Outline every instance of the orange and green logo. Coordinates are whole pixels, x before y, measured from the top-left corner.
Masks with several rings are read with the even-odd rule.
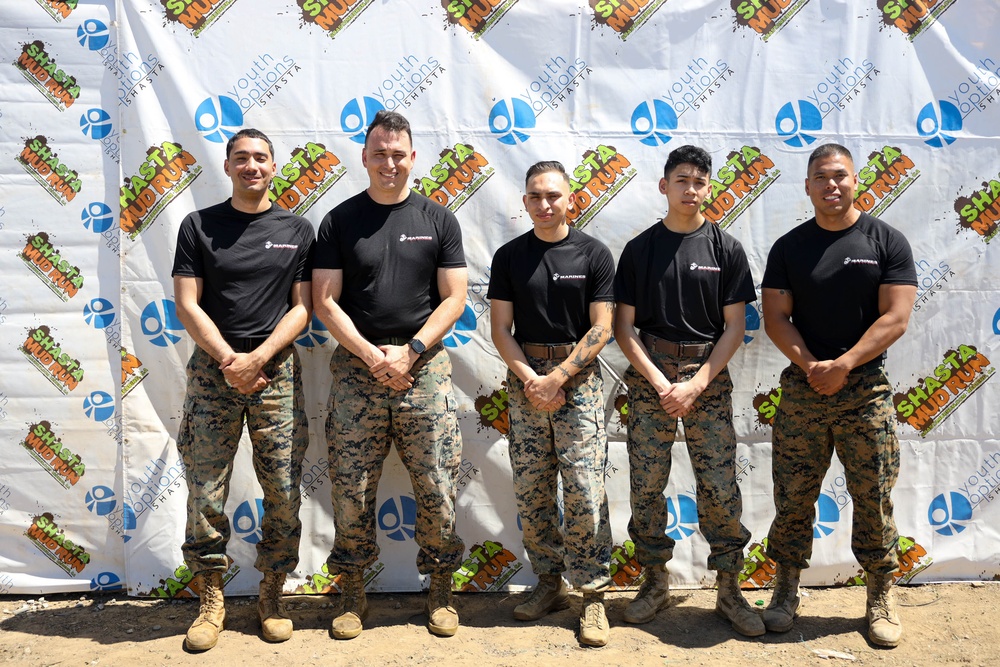
[[[913,578],[922,571],[926,569],[933,563],[933,559],[929,556],[925,548],[918,543],[913,538],[900,535],[898,539],[896,551],[898,563],[898,569],[892,573],[893,578],[895,583],[900,584],[910,583]],[[856,574],[837,584],[841,586],[867,586],[866,575],[864,569],[859,569]]]
[[[910,42],[938,20],[944,12],[952,6],[956,0],[877,0],[877,6],[881,14],[882,21],[885,25],[897,27]]]
[[[951,349],[944,353],[941,363],[909,389],[894,395],[897,422],[909,424],[924,437],[943,422],[994,374],[995,370],[988,358],[971,345],[959,345],[957,349]]]
[[[493,428],[503,435],[507,435],[510,426],[509,417],[509,397],[506,389],[505,382],[501,387],[487,395],[477,397],[474,404],[479,417],[481,428]]]
[[[33,329],[29,330],[25,341],[19,348],[24,355],[49,382],[65,395],[76,388],[84,376],[84,370],[81,366],[79,361],[62,350],[61,344],[55,341],[52,337],[48,326],[42,325]]]
[[[320,571],[307,576],[305,583],[298,586],[293,590],[294,594],[327,595],[340,592],[340,574],[334,575],[330,574],[327,564],[325,562]],[[381,561],[377,561],[365,570],[363,577],[365,588],[383,571],[384,565]]]
[[[767,543],[767,538],[760,543],[751,543],[745,556],[743,569],[739,575],[742,589],[762,589],[768,587],[776,576],[777,563],[766,555]]]
[[[459,25],[466,29],[474,38],[479,39],[493,26],[516,4],[518,0],[441,0],[441,4],[447,13],[447,21],[453,25]]]
[[[452,211],[456,212],[477,191],[488,181],[495,171],[486,158],[471,145],[459,142],[453,148],[445,148],[440,152],[438,161],[425,177],[414,179],[413,191],[424,195]]]
[[[37,4],[41,7],[55,20],[59,22],[69,17],[79,4],[79,0],[36,0]]]
[[[901,195],[913,184],[920,175],[920,170],[915,168],[914,162],[898,148],[886,145],[879,151],[870,153],[868,162],[858,173],[859,182],[855,195],[854,205],[856,209],[878,217]]]
[[[741,27],[750,28],[766,42],[786,26],[793,17],[807,4],[808,0],[730,0],[731,6],[736,15],[736,24]]]
[[[574,168],[570,175],[571,192],[575,193],[575,203],[567,213],[567,221],[572,226],[582,230],[635,176],[637,171],[630,161],[613,146],[598,145],[596,149],[586,151],[580,164]]]
[[[629,410],[628,405],[628,399],[627,394],[621,394],[616,397],[614,403],[614,409],[619,421],[619,425],[622,427],[626,427],[628,423]]]
[[[758,427],[768,427],[773,426],[774,420],[782,395],[782,389],[778,387],[765,392],[756,394],[753,399],[752,404],[754,409]]]
[[[55,521],[52,513],[47,512],[34,518],[32,523],[25,532],[25,536],[51,561],[72,577],[82,572],[89,563],[91,558],[84,547],[76,544],[66,536],[64,531]]]
[[[201,594],[197,581],[186,564],[181,564],[168,576],[160,580],[160,585],[140,595],[157,598],[182,599],[199,598]],[[240,568],[233,559],[227,556],[228,567],[223,576],[223,587],[240,572]]]
[[[236,0],[159,0],[166,11],[166,18],[170,21],[177,23],[192,31],[195,36],[199,36],[202,32],[218,20],[226,11],[232,7]]]
[[[35,275],[57,296],[64,302],[75,296],[84,284],[84,278],[78,266],[73,265],[63,257],[61,251],[55,248],[50,242],[48,234],[44,232],[38,232],[27,237],[25,246],[18,255]]]
[[[346,167],[341,164],[341,159],[320,143],[308,141],[304,147],[297,147],[293,150],[290,162],[282,166],[272,181],[269,190],[269,198],[283,208],[298,215],[303,215],[335,184],[346,174]]]
[[[148,369],[146,369],[136,355],[129,352],[125,347],[121,347],[121,362],[122,366],[121,385],[122,397],[127,396],[148,374]]]
[[[313,23],[325,31],[331,39],[335,37],[360,17],[361,13],[371,5],[374,0],[296,0],[302,12],[302,20],[307,23]]]
[[[470,551],[470,557],[464,561],[461,567],[453,573],[453,590],[465,592],[498,592],[523,566],[513,554],[500,543],[484,539],[483,544],[475,544]]]
[[[29,426],[27,434],[20,444],[25,448],[33,459],[54,479],[67,489],[75,485],[85,473],[86,467],[79,455],[71,451],[54,432],[49,421],[43,420]]]
[[[64,206],[74,199],[77,193],[81,190],[82,184],[77,171],[72,169],[60,161],[57,153],[50,148],[46,137],[39,135],[25,140],[25,146],[16,160],[59,204]]]
[[[201,172],[202,168],[191,154],[176,143],[166,141],[159,145],[151,146],[147,151],[147,156],[135,175],[126,177],[120,191],[120,227],[133,241],[151,224],[167,205],[190,185]]]
[[[981,237],[984,242],[988,243],[998,234],[1000,217],[1000,173],[998,175],[982,182],[982,187],[967,195],[961,195],[954,201],[954,209],[959,215],[958,225],[960,230],[973,230]]]
[[[665,5],[666,0],[588,0],[594,14],[594,24],[611,28],[624,41],[636,30],[643,26],[664,3]]]
[[[610,561],[610,574],[613,585],[618,589],[631,588],[639,585],[644,578],[644,571],[635,555],[635,543],[630,540],[626,540],[622,545],[615,545],[612,551]]]
[[[65,111],[79,98],[81,90],[74,76],[63,70],[47,51],[43,42],[36,40],[29,44],[24,44],[18,58],[14,63],[26,80],[42,93],[51,104],[61,111]]]
[[[729,153],[727,161],[719,170],[714,178],[710,179],[711,191],[702,208],[703,215],[722,229],[726,229],[756,201],[779,177],[781,172],[775,166],[773,161],[757,147],[744,145],[739,149]]]

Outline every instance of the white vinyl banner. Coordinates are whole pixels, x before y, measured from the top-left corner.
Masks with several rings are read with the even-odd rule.
[[[0,442],[0,594],[100,590],[169,597],[194,595],[182,556],[187,490],[176,442],[192,341],[177,318],[170,274],[178,228],[186,213],[227,199],[232,187],[222,168],[227,138],[242,127],[258,127],[274,141],[279,172],[270,189],[274,202],[318,224],[328,210],[369,185],[360,157],[365,129],[378,109],[400,110],[412,123],[416,155],[412,188],[451,209],[461,222],[470,277],[466,310],[444,341],[453,362],[463,444],[457,525],[469,553],[454,582],[463,591],[505,590],[533,584],[513,496],[504,365],[490,341],[490,304],[485,297],[494,250],[531,227],[521,204],[525,169],[537,160],[559,160],[568,168],[577,200],[571,223],[605,242],[617,259],[625,243],[664,214],[666,203],[657,186],[668,151],[687,143],[703,146],[713,155],[712,193],[703,214],[743,243],[758,290],[769,248],[778,237],[813,214],[803,188],[808,153],[823,142],[843,143],[853,152],[860,182],[855,205],[901,230],[912,245],[920,287],[907,334],[890,349],[886,368],[894,387],[902,465],[894,495],[902,582],[1000,578],[1000,414],[1000,381],[993,379],[1000,340],[997,222],[1000,217],[1000,7],[992,0],[8,0],[0,8]],[[764,334],[759,302],[747,305],[745,342],[730,364],[744,523],[753,535],[746,549],[745,587],[766,587],[775,573],[764,543],[773,516],[770,425],[780,405],[779,374],[788,363]],[[303,592],[336,590],[324,563],[334,538],[325,430],[333,338],[316,318],[299,338],[311,439],[304,468],[300,561],[285,590]],[[628,408],[624,358],[613,342],[602,354],[610,451],[606,475],[613,531],[612,572],[615,586],[630,587],[641,572],[629,536]],[[414,499],[408,477],[395,452],[387,460],[376,509],[380,559],[367,573],[370,590],[417,591]],[[811,585],[856,584],[861,570],[851,552],[852,499],[835,458],[817,503],[812,562],[802,581]],[[682,434],[673,448],[673,472],[664,496],[676,548],[669,572],[676,586],[711,585],[707,544],[698,529],[694,480]],[[232,523],[227,591],[254,594],[260,577],[253,567],[264,506],[244,435],[226,508]]]

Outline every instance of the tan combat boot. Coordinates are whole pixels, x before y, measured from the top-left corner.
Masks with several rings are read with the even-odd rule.
[[[525,621],[535,621],[553,611],[563,610],[569,607],[570,603],[567,587],[560,574],[543,574],[538,576],[538,583],[527,600],[514,608],[513,615],[515,619]]]
[[[332,622],[332,633],[335,639],[351,639],[356,637],[363,631],[363,623],[368,614],[368,607],[364,589],[363,572],[353,572],[341,574],[338,584],[341,592],[340,594],[342,606],[341,613]]]
[[[200,604],[199,615],[187,631],[184,644],[189,651],[203,651],[213,648],[217,643],[220,631],[224,628],[225,612],[223,589],[223,573],[219,571],[208,571],[195,575],[191,587],[199,592],[200,598]]]
[[[754,637],[765,634],[766,628],[760,614],[755,611],[744,598],[740,590],[737,573],[731,572],[718,571],[717,578],[718,591],[717,596],[716,614],[721,617],[730,621],[734,630],[745,636]]]
[[[579,628],[579,640],[581,644],[598,647],[606,646],[610,638],[610,631],[604,603],[604,596],[603,592],[586,591],[583,597],[583,607],[581,612]]]
[[[659,610],[665,608],[669,603],[668,573],[665,564],[658,564],[645,567],[645,578],[636,597],[627,607],[624,614],[624,620],[629,623],[636,624],[643,624],[651,621]]]
[[[764,625],[768,631],[777,632],[787,632],[792,628],[795,617],[799,616],[801,599],[798,593],[798,589],[801,570],[795,567],[778,564],[776,582],[771,600],[769,604],[762,614]]]
[[[876,645],[887,647],[894,647],[898,645],[902,632],[901,623],[897,613],[894,594],[892,590],[893,580],[892,573],[878,574],[866,572],[867,594],[866,617],[869,624],[869,638]]]
[[[433,634],[444,637],[451,637],[457,632],[459,621],[457,610],[452,605],[452,577],[450,573],[431,574],[429,590],[425,611],[428,617],[428,628]]]
[[[286,577],[285,573],[267,572],[260,583],[259,588],[258,612],[263,638],[270,642],[280,642],[288,640],[291,636],[293,631],[293,624],[287,612],[282,599],[282,590]]]

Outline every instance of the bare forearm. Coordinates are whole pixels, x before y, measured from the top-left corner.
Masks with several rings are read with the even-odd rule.
[[[808,350],[802,337],[795,326],[786,317],[777,317],[775,318],[765,318],[765,330],[768,336],[776,346],[790,361],[804,370],[808,371],[808,366],[817,361],[814,355]]]
[[[853,369],[881,355],[904,334],[907,328],[907,320],[902,320],[893,313],[886,313],[881,316],[872,324],[859,341],[840,357],[841,361]]]
[[[197,345],[205,351],[217,361],[222,362],[231,357],[234,353],[231,347],[224,339],[218,328],[208,315],[198,306],[184,307],[178,303],[177,314],[185,329]]]
[[[702,390],[710,384],[727,365],[741,345],[745,329],[741,327],[727,327],[716,343],[711,353],[696,374],[693,379],[700,386]]]
[[[464,294],[447,297],[437,306],[417,333],[415,337],[421,341],[425,346],[429,347],[441,341],[444,336],[458,320],[465,308]]]
[[[352,320],[343,310],[338,303],[327,297],[316,304],[316,314],[337,341],[349,351],[370,366],[374,364],[382,356],[378,349],[360,333]]]
[[[658,392],[670,384],[660,369],[656,366],[633,326],[617,326],[615,330],[615,337],[619,347],[628,361]]]
[[[281,350],[291,344],[308,323],[311,315],[310,310],[303,304],[296,304],[283,316],[265,342],[254,351],[262,364],[268,361]]]
[[[538,376],[531,368],[523,351],[508,329],[497,331],[495,327],[492,333],[492,338],[497,351],[506,364],[523,383]]]
[[[586,367],[597,358],[598,354],[602,351],[611,338],[612,334],[612,329],[604,324],[594,324],[583,337],[574,347],[566,361],[558,365],[559,371],[566,376],[566,379],[575,375]]]

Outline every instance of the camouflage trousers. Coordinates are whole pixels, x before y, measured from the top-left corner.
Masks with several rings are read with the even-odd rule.
[[[772,470],[776,514],[769,531],[767,555],[777,562],[801,568],[808,567],[812,551],[815,506],[834,451],[844,468],[846,484],[853,501],[852,550],[859,563],[868,571],[881,574],[893,571],[897,566],[895,551],[898,537],[890,494],[898,476],[900,453],[895,433],[892,388],[880,366],[852,371],[845,387],[832,396],[821,396],[810,387],[804,371],[792,364],[782,372],[780,382],[782,393],[773,428]]]
[[[182,549],[186,563],[193,573],[209,570],[225,571],[229,565],[225,551],[231,532],[229,520],[224,511],[229,491],[234,459],[245,422],[252,447],[252,459],[257,478],[263,491],[263,516],[259,519],[262,537],[256,545],[257,555],[254,568],[263,572],[291,572],[298,563],[301,523],[299,518],[302,463],[309,441],[307,417],[305,412],[299,358],[294,346],[289,346],[276,354],[261,370],[272,380],[269,385],[257,393],[244,395],[228,385],[217,361],[199,347],[192,355],[187,365],[187,387],[177,445],[184,462],[188,490],[186,539]]]
[[[603,412],[603,380],[596,360],[563,385],[567,403],[551,413],[532,407],[525,394],[523,382],[512,372],[508,373],[510,429],[508,437],[515,495],[523,532],[523,542],[534,572],[538,574],[560,574],[568,568],[568,580],[577,588],[593,588],[608,581],[611,543],[608,502],[605,490],[605,474],[607,459],[607,441]],[[537,374],[548,374],[560,360],[546,360],[528,356],[528,361]],[[562,482],[562,511],[565,535],[560,530],[560,510],[557,493],[559,476]]]
[[[410,370],[415,382],[408,391],[396,391],[383,386],[371,374],[366,364],[340,345],[329,362],[333,378],[326,425],[331,493],[335,527],[334,544],[327,561],[330,573],[359,572],[376,561],[380,550],[376,541],[376,497],[384,463],[392,443],[409,474],[417,510],[413,535],[418,545],[417,568],[421,574],[451,573],[461,566],[465,546],[456,531],[455,501],[462,447],[451,380],[452,368],[450,358],[440,343],[424,352]]]
[[[699,530],[709,544],[708,569],[736,572],[743,568],[743,549],[750,541],[750,532],[741,524],[742,498],[737,482],[735,456],[737,443],[732,420],[732,383],[728,369],[724,368],[697,399],[692,409],[682,420],[696,484],[696,500]],[[675,541],[666,531],[671,523],[670,512],[663,496],[671,470],[671,452],[677,428],[677,419],[667,414],[660,405],[657,393],[643,376],[630,366],[625,375],[628,391],[627,441],[630,469],[631,518],[628,527],[629,534],[636,546],[636,557],[643,566],[661,565],[672,558]],[[653,361],[671,383],[691,379],[703,364],[704,358],[679,357],[668,353],[650,352]],[[679,522],[680,507],[674,507],[673,523]]]

